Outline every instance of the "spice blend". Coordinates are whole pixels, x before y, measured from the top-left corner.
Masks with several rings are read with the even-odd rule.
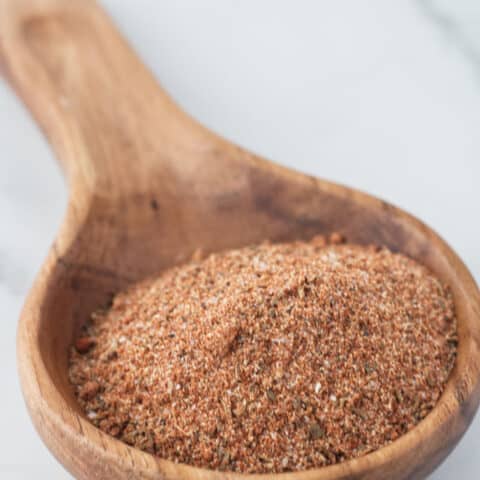
[[[164,458],[201,467],[240,472],[284,472],[328,465],[363,455],[384,446],[410,430],[432,410],[441,395],[455,361],[457,340],[454,306],[450,291],[423,266],[404,256],[382,248],[330,244],[340,241],[335,234],[328,243],[322,236],[308,242],[257,246],[211,255],[207,259],[176,267],[117,295],[110,310],[96,313],[71,351],[70,377],[79,401],[89,419],[101,429],[131,445]]]

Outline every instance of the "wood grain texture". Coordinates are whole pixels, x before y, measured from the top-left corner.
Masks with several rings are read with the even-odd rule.
[[[145,68],[93,0],[0,0],[0,62],[2,69],[34,115],[50,141],[66,173],[71,190],[65,221],[27,300],[20,321],[18,335],[18,364],[25,400],[37,430],[56,457],[79,479],[181,479],[210,480],[223,478],[240,479],[246,475],[222,473],[173,464],[120,443],[92,426],[77,406],[67,377],[68,349],[76,332],[92,310],[108,303],[113,293],[134,281],[187,259],[198,247],[207,252],[259,242],[267,238],[276,241],[310,237],[316,233],[341,232],[352,242],[384,244],[425,264],[452,287],[458,314],[460,339],[458,361],[445,392],[435,410],[413,430],[385,448],[344,464],[297,473],[274,475],[285,480],[381,480],[422,479],[438,465],[453,448],[467,428],[480,402],[480,293],[464,264],[442,239],[416,219],[389,204],[359,192],[287,170],[259,158],[209,132],[176,107]]]

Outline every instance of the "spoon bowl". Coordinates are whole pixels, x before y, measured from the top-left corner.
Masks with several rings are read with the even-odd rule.
[[[160,87],[93,0],[0,0],[0,66],[16,91],[23,98],[53,146],[69,181],[70,197],[65,220],[26,302],[18,328],[18,365],[25,400],[36,429],[58,460],[78,479],[244,479],[246,475],[205,470],[160,459],[118,441],[92,426],[78,406],[68,379],[68,348],[91,312],[108,304],[113,294],[133,282],[190,258],[198,248],[206,253],[261,242],[306,239],[318,234],[341,232],[351,243],[382,244],[422,262],[453,289],[459,332],[458,360],[442,398],[432,412],[414,429],[386,447],[357,459],[324,468],[276,475],[248,475],[251,479],[271,477],[288,480],[424,479],[453,449],[471,422],[480,400],[480,293],[470,273],[452,249],[427,226],[394,206],[358,191],[288,170],[255,156],[208,131],[179,109]]]

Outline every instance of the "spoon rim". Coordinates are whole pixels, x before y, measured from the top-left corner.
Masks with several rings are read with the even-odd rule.
[[[47,435],[37,426],[38,400],[41,399],[41,417],[49,418],[52,424],[52,432],[73,438],[75,443],[80,445],[86,441],[101,457],[108,450],[105,446],[114,446],[112,459],[125,463],[124,451],[131,458],[133,467],[124,466],[140,478],[188,478],[200,476],[204,479],[223,477],[236,478],[273,476],[287,480],[324,480],[354,478],[358,475],[370,474],[399,461],[413,448],[418,449],[420,457],[436,457],[424,472],[423,467],[415,465],[404,467],[409,475],[400,478],[421,478],[438,466],[463,436],[473,418],[480,401],[480,350],[479,346],[480,326],[480,294],[472,275],[454,251],[433,230],[411,215],[370,195],[318,180],[327,189],[340,191],[344,194],[360,196],[362,200],[378,207],[389,209],[389,213],[409,223],[418,230],[428,234],[431,240],[446,257],[460,284],[452,285],[459,329],[463,331],[459,341],[456,361],[442,396],[429,414],[408,432],[389,444],[368,454],[329,466],[282,473],[245,473],[217,471],[174,462],[170,460],[160,458],[123,443],[95,427],[83,416],[59,411],[59,405],[66,404],[62,393],[57,388],[44,362],[40,349],[32,348],[37,340],[42,307],[58,258],[55,252],[51,251],[28,297],[19,322],[17,342],[17,354],[22,388],[27,405],[38,431],[46,443],[63,464],[72,465],[57,449],[51,435]],[[428,442],[438,435],[443,436],[443,440],[436,438],[438,445],[434,451],[428,451]],[[472,304],[467,309],[459,304],[458,291]]]

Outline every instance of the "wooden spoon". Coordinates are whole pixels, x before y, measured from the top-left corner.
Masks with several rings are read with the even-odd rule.
[[[401,251],[426,265],[453,288],[459,323],[459,350],[457,364],[442,398],[430,415],[413,430],[390,445],[361,458],[325,468],[280,475],[284,480],[422,479],[446,457],[468,427],[480,400],[480,295],[473,279],[456,254],[432,231],[417,220],[389,204],[353,190],[287,170],[259,158],[209,132],[176,107],[92,0],[0,0],[0,56],[6,75],[31,110],[54,147],[69,179],[70,199],[65,221],[23,309],[18,335],[18,362],[24,396],[35,426],[50,450],[79,479],[241,479],[242,475],[203,470],[159,459],[115,440],[91,425],[77,405],[67,377],[68,349],[76,332],[94,309],[106,305],[112,293],[141,278],[189,258],[199,248],[207,252],[259,242],[267,238],[276,241],[309,237],[319,233],[341,231],[351,242],[384,244],[394,251]]]

